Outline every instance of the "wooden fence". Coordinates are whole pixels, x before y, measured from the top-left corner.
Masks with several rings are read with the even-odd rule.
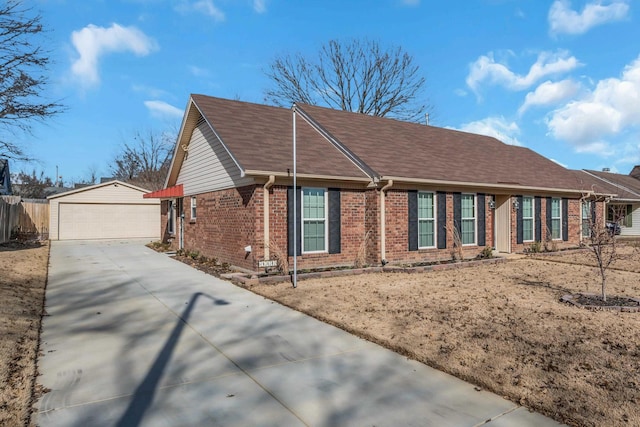
[[[3,196],[0,199],[0,243],[8,241],[13,237],[26,238],[48,239],[49,229],[49,205],[48,200],[22,199],[18,196]]]

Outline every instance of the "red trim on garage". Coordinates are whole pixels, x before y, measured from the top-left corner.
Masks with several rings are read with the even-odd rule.
[[[159,190],[149,193],[143,195],[143,198],[158,198],[163,199],[179,197],[183,197],[183,183],[178,185]]]

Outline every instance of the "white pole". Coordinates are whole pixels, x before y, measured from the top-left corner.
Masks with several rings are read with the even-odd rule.
[[[292,282],[295,289],[297,286],[297,182],[296,149],[296,122],[295,103],[292,110],[293,112],[293,213],[293,280]]]

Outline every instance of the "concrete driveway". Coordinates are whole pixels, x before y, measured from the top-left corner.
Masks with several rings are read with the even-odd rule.
[[[145,247],[141,242],[101,241],[52,242],[46,305],[47,313],[43,325],[39,383],[51,390],[38,401],[37,423],[41,426],[314,426],[558,426],[555,422],[486,391],[476,391],[472,385],[430,368],[192,268]],[[304,293],[304,282],[300,282],[299,291]]]

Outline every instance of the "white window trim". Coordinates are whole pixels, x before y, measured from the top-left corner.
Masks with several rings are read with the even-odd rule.
[[[197,200],[196,196],[191,196],[190,215],[190,220],[196,220],[197,216],[198,215],[194,215],[194,213],[197,214]]]
[[[433,218],[420,218],[419,215],[420,210],[419,209],[419,202],[417,207],[418,211],[418,242],[420,241],[419,236],[419,225],[421,220],[428,220],[433,221],[433,228],[434,232],[433,245],[431,246],[418,246],[418,249],[432,249],[437,248],[437,198],[435,192],[427,191],[420,191],[418,194],[418,198],[420,194],[431,194],[433,203]]]
[[[535,231],[536,233],[535,226],[535,198],[532,196],[523,196],[523,203],[522,210],[524,207],[524,199],[526,198],[531,199],[531,211],[532,215],[530,218],[528,217],[524,218],[524,209],[523,212],[523,243],[526,242],[534,242],[535,240]],[[531,219],[532,227],[532,235],[531,233],[532,239],[528,240],[524,240],[524,221],[525,219]]]
[[[477,194],[473,193],[462,193],[460,201],[461,217],[460,232],[460,237],[462,240],[462,221],[472,219],[468,218],[462,217],[462,196],[473,196],[474,200],[474,218],[473,216],[474,224],[474,241],[471,243],[463,243],[462,246],[477,246],[478,238],[478,211]]]
[[[590,228],[586,229],[589,231],[585,237],[585,233],[584,220],[588,220],[591,225],[592,218],[591,201],[589,200],[583,200],[581,204],[581,219],[580,223],[581,229],[581,239],[588,239],[590,234]],[[585,218],[584,212],[584,208],[585,204],[587,207],[587,214]]]
[[[553,236],[553,220],[555,219],[559,219],[559,237],[557,238],[553,238],[552,236],[552,240],[559,241],[563,240],[562,239],[563,228],[562,219],[563,215],[562,208],[562,199],[560,198],[552,198],[551,201],[552,205],[551,214],[551,233]],[[553,217],[553,202],[554,200],[558,200],[559,208],[559,217]]]
[[[309,254],[328,253],[328,232],[329,234],[328,225],[329,222],[328,217],[329,208],[328,210],[328,189],[319,187],[304,187],[300,189],[301,210],[301,224],[300,228],[301,244],[302,254]],[[305,220],[304,213],[304,190],[322,190],[324,193],[324,234],[325,238],[324,247],[326,249],[319,251],[305,251],[304,244],[304,224]],[[310,220],[317,220],[317,218],[309,219]]]

